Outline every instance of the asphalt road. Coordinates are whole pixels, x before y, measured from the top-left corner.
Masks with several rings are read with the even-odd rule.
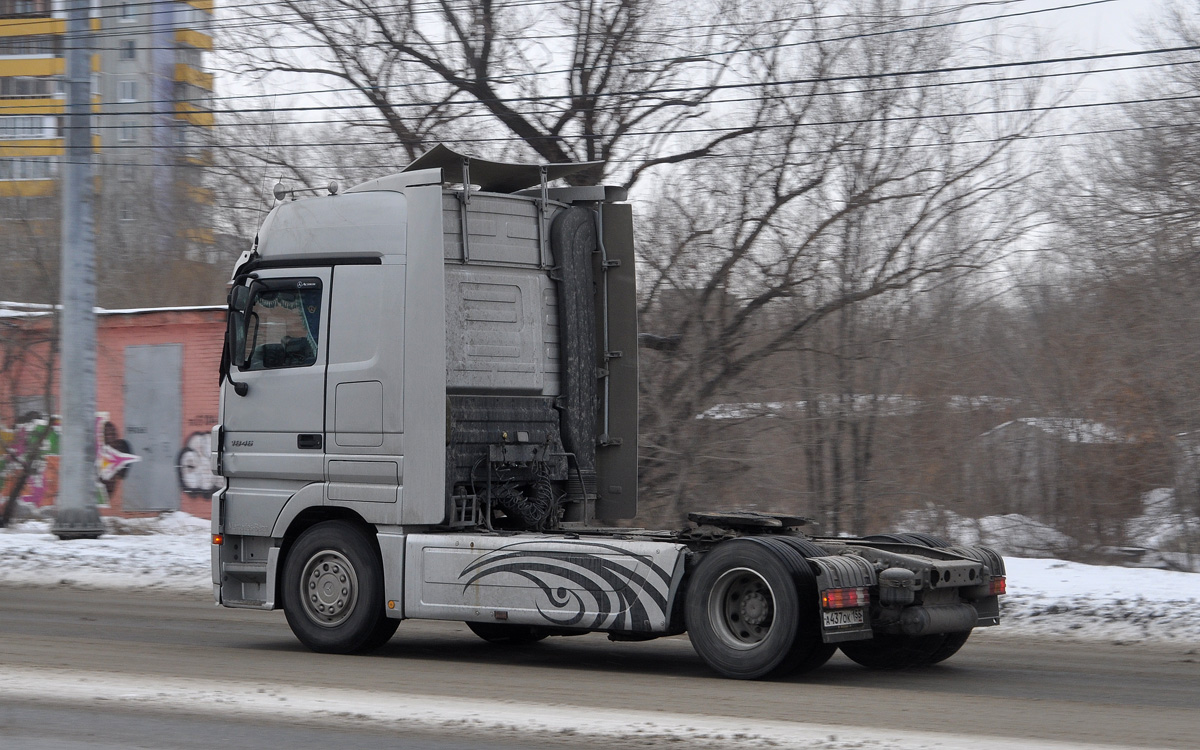
[[[203,680],[207,683],[301,686],[332,695],[345,690],[414,694],[448,702],[476,698],[546,705],[728,717],[752,730],[757,722],[800,721],[858,729],[919,731],[1049,741],[1189,749],[1200,747],[1200,644],[1177,647],[1020,639],[1013,634],[977,635],[956,657],[938,667],[899,673],[868,672],[840,656],[810,675],[774,682],[736,682],[715,677],[703,666],[684,637],[640,643],[614,643],[599,635],[551,639],[525,647],[497,647],[479,640],[460,623],[404,622],[391,642],[372,656],[339,657],[313,654],[297,645],[281,614],[215,608],[206,597],[74,590],[62,586],[44,589],[0,587],[0,676],[47,670],[153,683],[157,679]],[[192,748],[236,744],[264,747],[380,747],[377,731],[369,728],[350,733],[323,728],[319,717],[272,726],[242,719],[214,722],[209,710],[156,712],[152,702],[134,706],[72,705],[66,712],[42,692],[36,700],[6,688],[0,695],[0,745],[41,750],[122,747]],[[408,737],[387,746],[426,750],[565,746],[563,739],[458,733]],[[133,737],[158,737],[150,745],[131,741]]]

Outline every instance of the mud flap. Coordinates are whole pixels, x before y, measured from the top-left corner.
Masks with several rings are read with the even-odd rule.
[[[818,594],[822,596],[827,592],[834,589],[857,588],[868,590],[877,583],[874,567],[865,559],[852,555],[809,557],[809,561],[817,570]],[[821,608],[821,628],[822,638],[825,643],[834,643],[872,638],[873,633],[870,623],[870,612],[868,604],[864,602],[863,606],[848,608]]]

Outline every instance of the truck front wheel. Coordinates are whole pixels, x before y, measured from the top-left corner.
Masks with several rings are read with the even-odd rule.
[[[395,631],[398,621],[386,618],[383,600],[383,577],[378,554],[367,533],[359,527],[344,521],[327,521],[313,526],[301,534],[287,555],[283,571],[282,602],[288,623],[296,637],[308,648],[322,653],[353,653],[381,646]]]

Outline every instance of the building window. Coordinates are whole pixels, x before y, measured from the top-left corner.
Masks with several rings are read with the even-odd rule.
[[[137,126],[135,122],[126,120],[120,123],[119,138],[120,142],[133,142],[137,140]]]
[[[59,50],[58,37],[51,35],[26,35],[20,36],[0,37],[0,55],[45,56],[57,55]]]
[[[137,101],[137,82],[134,80],[123,80],[119,82],[118,90],[119,89],[118,97],[120,101],[125,102]]]
[[[54,118],[39,116],[11,116],[9,117],[0,117],[0,140],[55,138]]]
[[[135,20],[134,3],[128,2],[121,2],[119,5],[118,13],[120,21],[124,23],[130,23]]]
[[[9,98],[41,98],[53,96],[58,90],[56,80],[48,77],[0,77],[0,97]]]
[[[136,48],[134,40],[122,40],[120,43],[120,60],[132,60],[136,59]]]
[[[48,179],[54,176],[55,170],[55,164],[54,157],[25,157],[23,158],[0,158],[0,180],[35,180]]]
[[[26,16],[48,16],[52,13],[49,0],[0,0],[0,18],[6,18]]]
[[[208,33],[210,29],[212,17],[209,13],[193,6],[185,4],[176,8],[175,18],[176,26],[180,28],[184,28],[196,30]]]
[[[132,221],[134,217],[133,213],[132,204],[128,201],[122,201],[119,206],[118,211],[118,216],[121,221]]]
[[[203,67],[203,54],[200,50],[188,47],[181,47],[176,50],[176,61],[190,66],[198,70]]]
[[[135,180],[135,165],[131,162],[125,162],[118,165],[118,179],[124,182],[131,182]]]

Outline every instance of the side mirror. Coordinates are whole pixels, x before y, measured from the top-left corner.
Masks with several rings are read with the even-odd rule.
[[[229,299],[229,310],[244,313],[249,305],[251,293],[250,287],[239,285],[233,287],[230,292]]]
[[[223,364],[223,375],[234,387],[235,393],[239,396],[245,396],[248,391],[248,383],[233,380],[230,370],[234,367],[243,367],[245,362],[246,313],[252,298],[252,288],[239,285],[230,290],[225,347],[229,358]]]

